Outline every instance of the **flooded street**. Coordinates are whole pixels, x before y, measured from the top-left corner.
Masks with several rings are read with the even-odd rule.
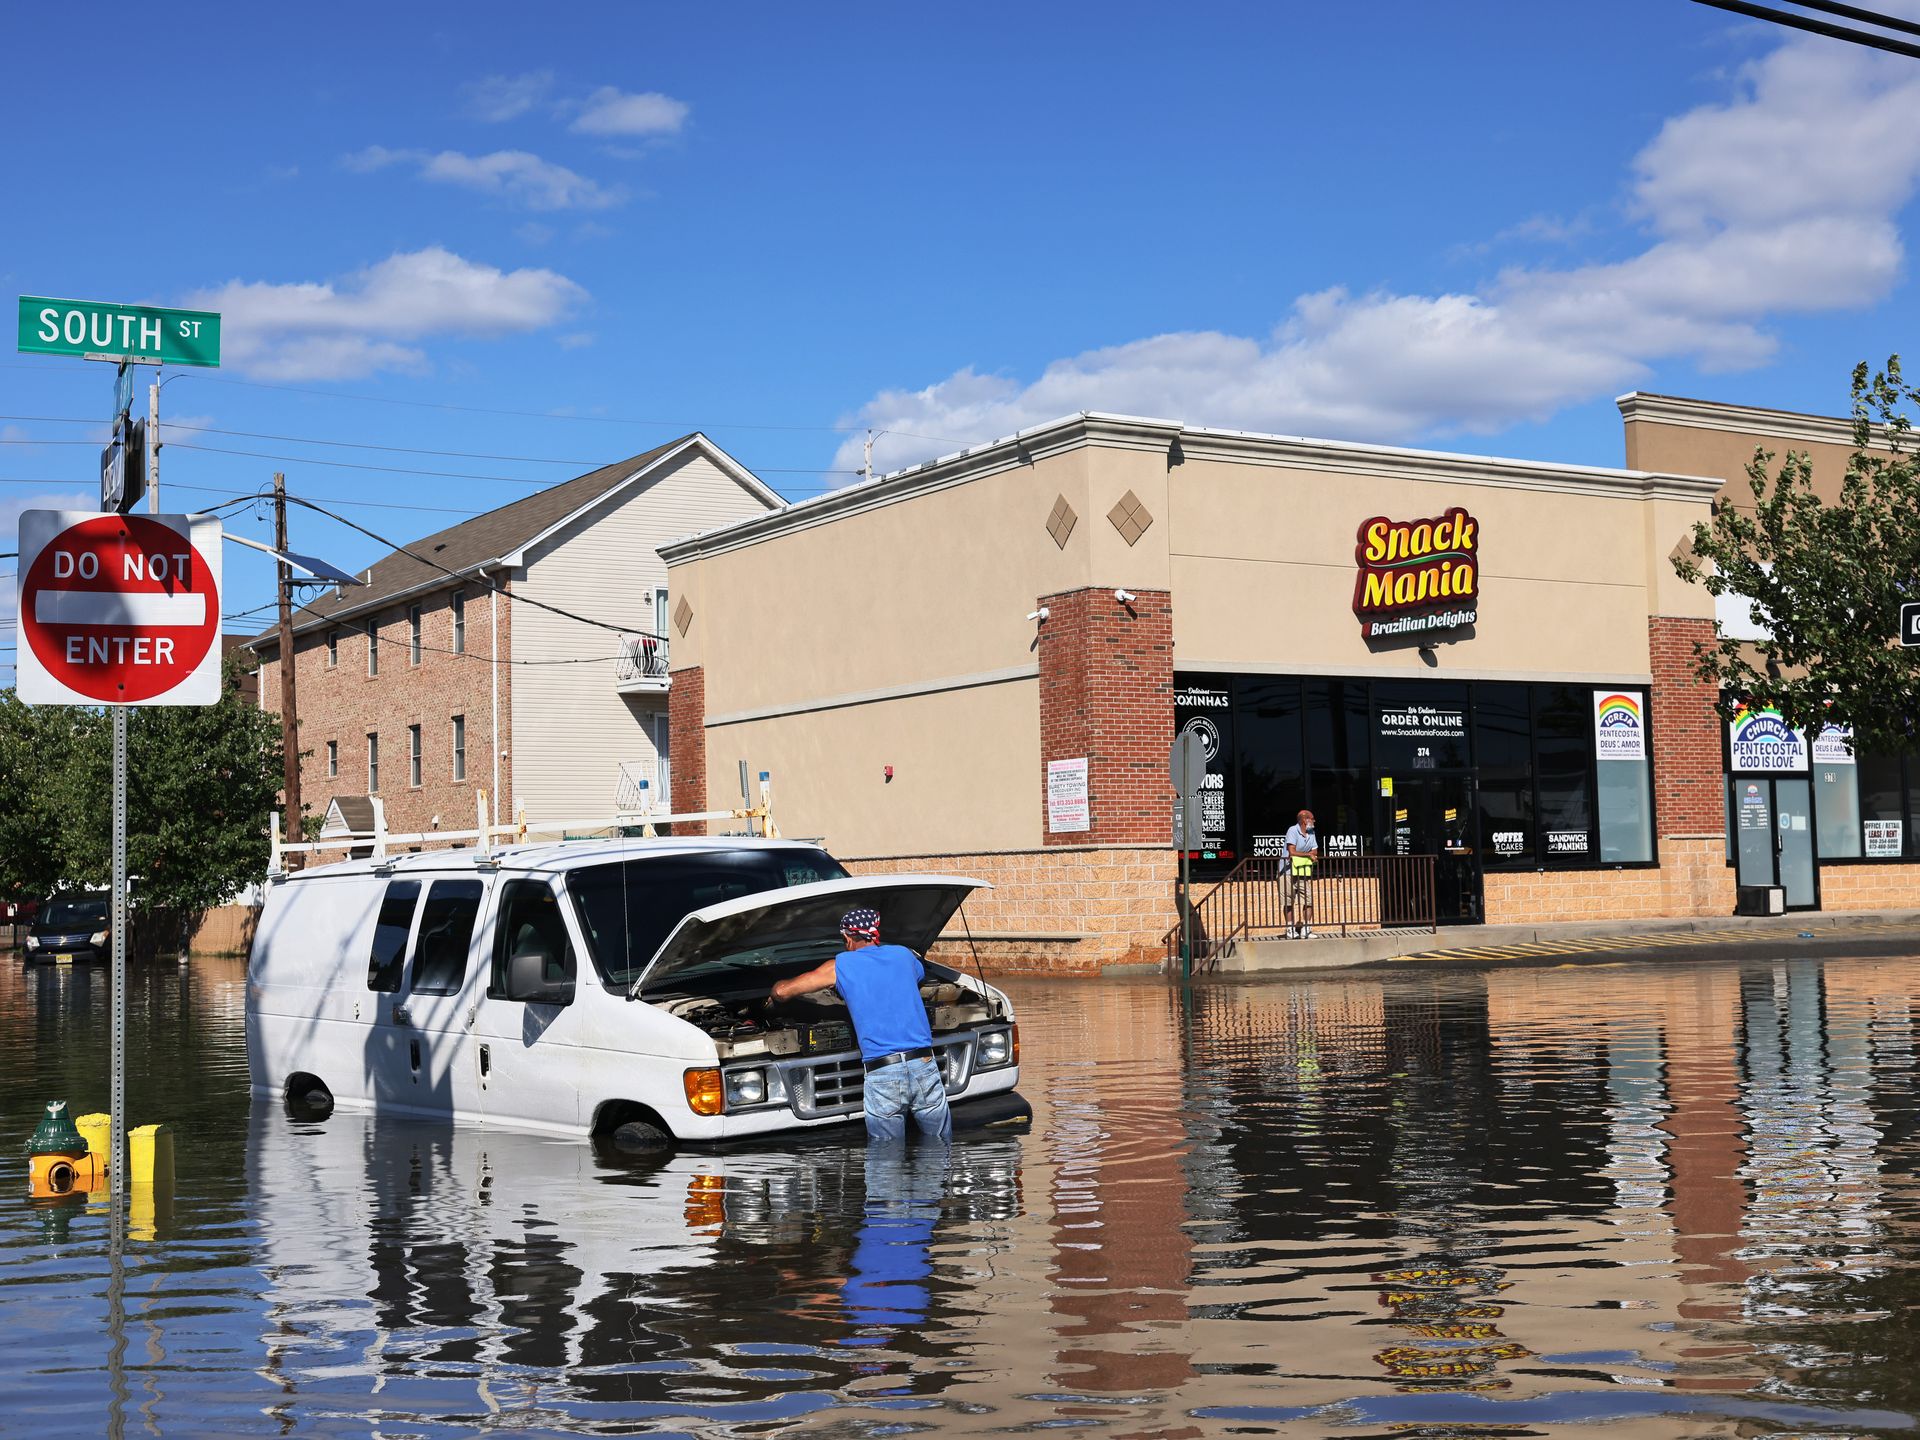
[[[1915,1069],[1917,962],[1896,958],[1387,972],[1204,985],[1009,982],[1020,1015],[1031,1134],[962,1138],[949,1154],[869,1155],[859,1137],[773,1152],[625,1160],[574,1142],[347,1115],[302,1124],[246,1093],[241,962],[210,959],[140,975],[130,1000],[131,1120],[175,1126],[178,1181],[172,1201],[135,1214],[120,1306],[113,1307],[103,1213],[29,1206],[22,1145],[46,1099],[104,1109],[107,995],[101,970],[0,970],[0,1315],[11,1339],[0,1372],[0,1430],[24,1434],[440,1436],[506,1430],[527,1434],[993,1434],[1043,1428],[1109,1435],[1569,1435],[1598,1423],[1640,1436],[1894,1434],[1919,1414]]]

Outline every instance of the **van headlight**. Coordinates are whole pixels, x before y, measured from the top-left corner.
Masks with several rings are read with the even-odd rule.
[[[1010,1028],[980,1032],[976,1043],[975,1070],[985,1070],[1001,1068],[1018,1063],[1017,1029]]]
[[[89,945],[96,947],[103,947],[107,943],[108,937],[108,932],[104,930],[94,933],[89,936]]]
[[[40,938],[30,933],[25,940],[25,948],[30,951],[39,949],[41,946]]]
[[[726,1105],[729,1110],[760,1105],[767,1101],[767,1085],[765,1071],[756,1068],[730,1071],[725,1075],[725,1093]]]

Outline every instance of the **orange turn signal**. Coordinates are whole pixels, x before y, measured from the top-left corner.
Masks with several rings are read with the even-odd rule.
[[[1019,1030],[1017,1022],[1011,1026],[1011,1040],[1010,1044],[1011,1064],[1017,1068],[1020,1061],[1020,1049]]]
[[[724,1092],[721,1071],[717,1068],[687,1069],[684,1074],[685,1095],[690,1108],[697,1116],[719,1116],[724,1111]]]

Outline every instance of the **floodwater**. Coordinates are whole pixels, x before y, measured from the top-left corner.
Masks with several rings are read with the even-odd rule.
[[[1906,1432],[1920,1413],[1915,1074],[1917,959],[1800,959],[1350,975],[1202,985],[1016,982],[1033,1129],[889,1159],[854,1141],[769,1153],[614,1162],[581,1143],[347,1116],[303,1124],[246,1094],[241,964],[214,959],[140,975],[130,996],[133,1120],[176,1127],[178,1180],[171,1201],[139,1206],[117,1285],[99,1210],[30,1207],[20,1147],[47,1098],[104,1109],[107,993],[100,971],[0,969],[0,1432],[32,1436],[118,1434],[432,1437],[470,1434],[989,1435],[1048,1428],[1102,1436],[1549,1436],[1855,1435]]]

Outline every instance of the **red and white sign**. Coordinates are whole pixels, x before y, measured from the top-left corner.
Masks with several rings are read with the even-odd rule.
[[[127,515],[43,510],[22,512],[19,537],[17,695],[26,704],[215,704],[220,693],[221,527],[216,519],[181,515]]]

